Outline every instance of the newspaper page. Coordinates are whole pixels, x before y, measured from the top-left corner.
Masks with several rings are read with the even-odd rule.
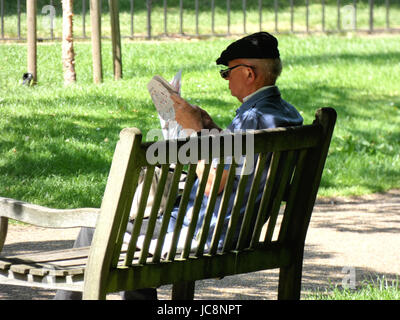
[[[164,139],[177,139],[182,128],[175,120],[175,113],[172,100],[170,97],[170,93],[173,92],[180,94],[181,90],[181,77],[182,71],[180,70],[174,77],[170,83],[158,75],[154,76],[148,84],[147,87],[154,104],[157,110],[163,134]]]

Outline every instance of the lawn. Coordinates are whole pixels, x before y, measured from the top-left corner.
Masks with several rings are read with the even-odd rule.
[[[219,54],[233,39],[211,38],[206,40],[123,41],[123,81],[112,81],[111,46],[109,41],[103,41],[104,84],[92,85],[90,42],[75,43],[76,55],[77,84],[67,88],[63,86],[60,43],[41,43],[38,47],[38,85],[30,88],[20,85],[20,80],[26,69],[26,46],[22,44],[0,44],[0,196],[15,198],[43,205],[62,208],[81,207],[99,207],[103,193],[112,156],[120,130],[125,127],[138,126],[144,133],[159,126],[158,119],[145,85],[155,73],[170,79],[181,68],[183,72],[183,96],[193,103],[205,107],[221,127],[227,127],[239,104],[229,93],[227,82],[220,78],[215,61]],[[284,70],[278,82],[283,97],[298,108],[308,124],[312,121],[316,108],[328,106],[333,107],[338,111],[338,120],[324,173],[319,195],[326,196],[364,194],[400,187],[400,86],[400,54],[398,48],[400,35],[364,36],[298,36],[280,35],[279,39]]]
[[[305,295],[304,298],[308,300],[400,300],[400,284],[398,279],[391,281],[389,281],[383,277],[377,277],[377,279],[366,279],[362,281],[360,286],[356,288],[352,288],[339,286],[332,286],[327,290],[323,291],[319,290]]]

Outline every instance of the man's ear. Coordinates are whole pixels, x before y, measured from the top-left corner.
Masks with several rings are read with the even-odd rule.
[[[256,77],[256,75],[253,68],[248,68],[246,69],[247,75],[247,80],[251,82],[254,82]]]

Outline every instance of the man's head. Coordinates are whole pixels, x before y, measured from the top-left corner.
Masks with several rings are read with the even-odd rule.
[[[221,76],[229,81],[229,87],[233,96],[237,97],[241,101],[248,95],[262,87],[268,85],[273,85],[280,74],[282,69],[277,39],[273,36],[266,32],[258,32],[238,40],[229,45],[221,54],[216,63],[224,65],[229,68],[221,72]]]

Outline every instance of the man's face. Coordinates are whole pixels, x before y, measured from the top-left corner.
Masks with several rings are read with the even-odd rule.
[[[245,66],[240,66],[231,70],[230,71],[229,76],[226,78],[229,82],[229,88],[231,92],[232,96],[236,97],[240,101],[242,102],[244,97],[248,96],[248,89],[246,85],[247,69]],[[243,59],[237,59],[229,61],[228,66],[230,68],[234,67],[240,64],[246,64],[247,61]]]

